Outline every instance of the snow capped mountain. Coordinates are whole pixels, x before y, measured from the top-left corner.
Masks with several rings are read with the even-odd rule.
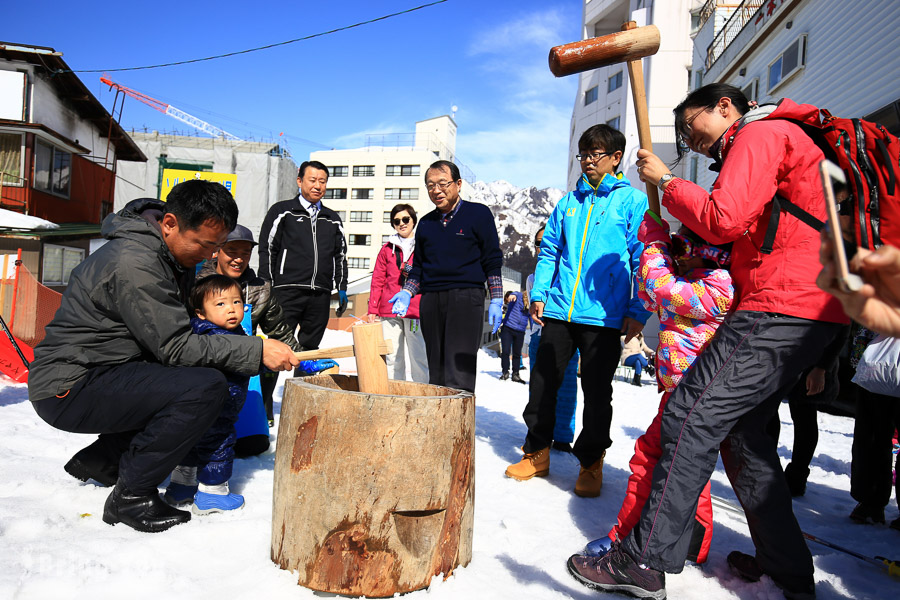
[[[533,269],[535,260],[534,235],[540,226],[546,222],[556,204],[564,196],[564,191],[554,188],[538,189],[534,187],[519,188],[505,181],[500,180],[488,183],[478,181],[473,184],[473,193],[469,200],[486,204],[491,210],[496,220],[505,266],[529,274]]]

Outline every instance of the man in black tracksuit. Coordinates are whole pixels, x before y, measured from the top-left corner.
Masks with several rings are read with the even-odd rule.
[[[35,352],[28,379],[29,400],[40,417],[54,427],[68,432],[101,434],[97,440],[70,459],[65,471],[85,481],[90,478],[115,487],[104,505],[103,521],[112,524],[121,522],[140,531],[157,532],[190,519],[190,513],[167,506],[156,489],[214,421],[229,391],[222,370],[250,376],[264,365],[273,370],[284,370],[298,363],[290,348],[278,340],[244,336],[203,336],[192,334],[186,303],[197,263],[209,258],[235,226],[238,210],[229,192],[218,183],[192,179],[175,186],[164,203],[154,199],[137,199],[103,221],[102,233],[109,241],[74,269],[61,304]]]
[[[347,268],[346,243],[341,220],[336,212],[322,205],[321,200],[325,193],[329,174],[326,166],[318,161],[306,161],[301,164],[297,181],[301,192],[295,198],[274,204],[269,210],[262,224],[258,249],[259,259],[258,275],[272,283],[274,295],[284,310],[284,322],[293,330],[300,324],[297,340],[303,350],[317,349],[327,327],[332,289],[339,290],[340,302],[337,315],[341,315],[346,308]]]

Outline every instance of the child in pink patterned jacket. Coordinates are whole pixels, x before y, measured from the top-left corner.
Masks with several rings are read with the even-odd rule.
[[[661,453],[660,440],[660,420],[667,400],[683,376],[712,338],[731,306],[734,298],[734,288],[727,267],[730,263],[730,245],[712,246],[683,226],[676,235],[670,237],[668,224],[649,210],[639,230],[638,239],[645,244],[638,275],[639,295],[647,310],[657,312],[660,324],[656,371],[660,390],[664,391],[657,414],[647,430],[636,442],[626,494],[616,522],[608,537],[590,543],[587,549],[590,554],[602,553],[609,541],[624,538],[638,521],[651,486],[651,473]],[[700,564],[706,560],[712,535],[712,511],[709,482],[700,496],[689,558]]]

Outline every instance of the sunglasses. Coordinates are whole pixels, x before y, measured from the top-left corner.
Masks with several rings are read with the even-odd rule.
[[[705,244],[696,243],[687,237],[681,234],[671,234],[672,244],[672,256],[677,260],[698,257],[711,261],[722,267],[727,267],[731,261],[731,256],[728,250]]]
[[[406,217],[399,218],[395,218],[391,221],[395,227],[400,226],[402,222],[402,224],[407,224],[411,221],[411,217],[406,216]]]

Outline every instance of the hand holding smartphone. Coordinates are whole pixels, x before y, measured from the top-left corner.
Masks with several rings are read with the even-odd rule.
[[[857,275],[850,272],[841,226],[839,219],[835,190],[846,190],[847,186],[844,172],[835,164],[828,160],[821,160],[820,165],[820,172],[826,204],[827,214],[826,230],[831,242],[835,267],[835,277],[841,290],[849,293],[859,291],[863,285],[863,280]]]

